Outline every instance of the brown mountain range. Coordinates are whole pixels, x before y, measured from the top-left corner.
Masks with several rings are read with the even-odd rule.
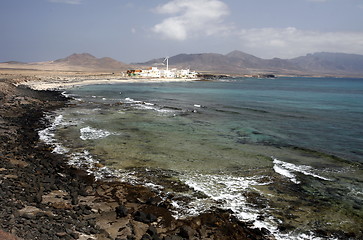
[[[55,64],[63,64],[71,66],[81,67],[98,70],[116,70],[120,71],[129,69],[130,65],[124,63],[108,57],[101,58],[97,58],[92,55],[88,53],[84,53],[80,54],[73,54],[65,58],[59,59],[52,62]]]
[[[78,72],[121,72],[134,67],[130,65],[118,61],[108,57],[101,58],[97,58],[89,53],[85,53],[77,54],[76,53],[67,57],[60,59],[52,61],[40,62],[27,63],[12,61],[0,63],[0,69],[13,69],[33,71],[55,71]]]
[[[363,55],[339,53],[325,53],[325,52],[310,54],[301,57],[290,59],[282,59],[278,58],[268,59],[264,59],[239,51],[234,51],[225,55],[212,53],[198,54],[180,54],[169,58],[169,64],[171,67],[190,68],[194,70],[215,73],[238,74],[246,74],[267,73],[276,74],[299,75],[323,75],[344,76],[363,77]],[[148,66],[158,66],[163,62],[164,58],[159,58],[143,63],[138,63],[139,65]]]
[[[234,51],[225,55],[213,53],[189,54],[180,54],[169,58],[169,66],[177,68],[189,68],[196,71],[217,74],[257,74],[294,75],[317,76],[340,76],[363,77],[363,55],[339,53],[316,53],[291,59],[282,59],[278,58],[268,59],[264,59],[239,51]],[[46,62],[30,63],[13,62],[0,63],[0,68],[45,70],[74,71],[107,71],[120,72],[128,69],[143,68],[154,66],[165,67],[163,58],[154,59],[143,63],[127,64],[108,57],[101,58],[97,58],[86,52],[81,54],[73,54],[67,57],[53,61]]]

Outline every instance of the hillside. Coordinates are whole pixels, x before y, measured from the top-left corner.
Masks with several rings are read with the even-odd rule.
[[[215,73],[238,74],[270,73],[275,74],[302,75],[323,75],[346,76],[363,76],[363,55],[336,53],[316,53],[292,59],[282,59],[278,58],[268,59],[264,59],[239,51],[234,51],[225,55],[212,53],[194,54],[180,54],[169,58],[169,67],[190,68],[194,70]],[[162,66],[163,58],[159,58],[143,63],[138,63],[138,65],[151,66]]]
[[[101,58],[97,58],[92,55],[88,53],[84,53],[80,54],[73,54],[65,58],[59,59],[52,61],[42,62],[22,63],[24,62],[11,61],[0,63],[0,69],[16,69],[20,70],[43,71],[80,71],[93,72],[106,71],[119,72],[124,71],[133,67],[129,65],[107,57]]]
[[[92,55],[88,53],[84,53],[80,54],[73,54],[65,58],[53,61],[54,64],[65,64],[69,66],[82,67],[97,70],[117,70],[119,71],[127,69],[131,67],[127,64],[118,61],[108,57],[101,58],[97,58]]]

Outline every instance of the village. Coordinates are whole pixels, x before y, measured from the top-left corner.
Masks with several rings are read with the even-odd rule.
[[[190,71],[190,69],[178,69],[174,68],[170,70],[169,69],[169,57],[165,58],[164,63],[166,60],[166,68],[165,70],[159,69],[156,67],[149,67],[149,68],[145,70],[139,69],[131,70],[127,70],[126,74],[130,77],[151,78],[158,78],[173,79],[177,78],[188,79],[195,79],[198,77],[198,73],[194,71]]]
[[[198,73],[193,71],[191,71],[188,69],[178,69],[174,68],[170,70],[169,69],[165,70],[158,69],[157,67],[151,67],[145,70],[140,69],[132,70],[127,70],[127,76],[131,77],[150,78],[160,78],[173,79],[177,78],[190,79],[195,79],[198,77]]]

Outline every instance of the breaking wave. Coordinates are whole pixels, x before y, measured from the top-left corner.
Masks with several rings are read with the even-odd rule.
[[[296,165],[294,164],[281,161],[276,158],[272,157],[274,165],[273,168],[275,172],[286,177],[291,181],[296,184],[300,184],[301,182],[299,181],[294,173],[301,173],[307,176],[311,176],[322,180],[328,181],[332,181],[331,179],[321,176],[313,172],[317,170],[311,167],[312,166],[302,165]]]
[[[133,104],[134,104],[137,109],[146,110],[150,110],[155,111],[159,113],[172,113],[176,112],[176,110],[170,109],[166,109],[156,105],[157,104],[152,103],[135,100],[131,98],[125,98],[126,103]]]
[[[63,122],[63,115],[59,115],[55,117],[50,126],[42,130],[38,131],[38,135],[40,140],[53,147],[53,153],[62,154],[66,154],[69,150],[63,146],[57,141],[56,141],[54,132],[57,128],[58,126],[63,125],[67,125],[67,124]],[[45,116],[48,121],[55,116],[48,115],[50,116]]]

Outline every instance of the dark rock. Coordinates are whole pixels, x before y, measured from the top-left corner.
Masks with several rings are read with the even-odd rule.
[[[134,219],[137,221],[145,223],[151,223],[156,221],[157,219],[157,217],[155,215],[148,213],[147,214],[143,212],[137,211],[135,214]]]
[[[135,236],[129,235],[127,236],[127,240],[136,240]]]
[[[87,209],[86,208],[83,212],[84,215],[88,215],[92,214],[92,211]]]
[[[161,199],[153,197],[152,197],[148,199],[147,198],[146,204],[154,205],[158,205],[161,200]]]
[[[74,190],[71,194],[72,203],[73,205],[77,205],[79,201],[78,200],[78,193],[75,191]]]
[[[267,235],[266,236],[271,234],[271,233],[268,229],[264,228],[261,228],[261,231],[263,235]]]
[[[160,239],[157,233],[157,229],[153,226],[150,226],[146,233],[150,235],[153,240],[160,240]]]
[[[197,233],[196,231],[189,226],[184,226],[180,228],[179,236],[184,237],[182,238],[190,239],[194,238]]]
[[[144,234],[141,239],[142,240],[153,240],[153,238],[148,234]]]
[[[172,236],[167,236],[162,239],[164,240],[183,240],[183,238],[179,236],[174,235]]]
[[[70,234],[71,237],[75,239],[78,239],[79,238],[79,234],[74,232]]]
[[[116,211],[117,218],[122,218],[127,216],[128,215],[128,211],[126,207],[122,205],[121,205],[117,207],[116,207],[115,211]]]

